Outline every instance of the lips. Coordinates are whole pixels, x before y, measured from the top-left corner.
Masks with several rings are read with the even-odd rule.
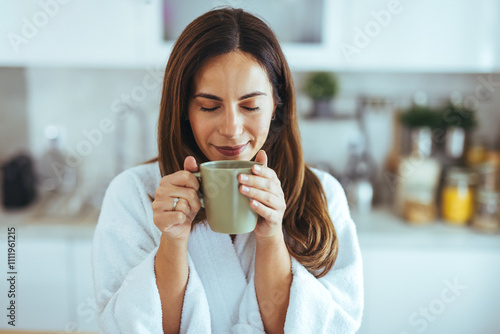
[[[244,151],[248,144],[247,142],[246,144],[235,146],[214,146],[217,150],[219,152],[224,155],[229,156],[235,156],[240,154]]]

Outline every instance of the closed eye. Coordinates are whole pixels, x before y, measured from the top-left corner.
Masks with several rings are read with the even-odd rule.
[[[220,107],[218,106],[217,106],[213,108],[207,108],[201,107],[200,110],[205,112],[209,112],[214,111]]]
[[[253,108],[247,107],[242,107],[245,109],[249,111],[257,111],[261,108],[257,107]]]

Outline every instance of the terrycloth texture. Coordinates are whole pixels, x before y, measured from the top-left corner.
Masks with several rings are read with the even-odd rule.
[[[154,260],[158,247],[161,234],[154,224],[151,203],[148,195],[153,196],[161,178],[157,163],[135,167],[124,172],[114,179],[107,190],[95,234],[92,251],[92,263],[99,318],[100,333],[162,333],[162,311],[154,270]],[[229,235],[214,233],[206,224],[200,224],[192,231],[188,245],[189,276],[184,299],[181,322],[181,333],[201,334],[206,333],[265,333],[257,300],[254,282],[255,252],[255,236],[253,232],[236,236],[233,246]],[[363,307],[363,285],[361,257],[355,227],[350,216],[345,195],[339,183],[331,175],[315,169],[327,196],[330,215],[335,226],[339,242],[339,253],[333,269],[324,277],[317,279],[296,260],[292,257],[292,282],[285,326],[285,333],[354,333],[360,326]],[[263,311],[272,309],[274,303],[270,301],[263,304]]]

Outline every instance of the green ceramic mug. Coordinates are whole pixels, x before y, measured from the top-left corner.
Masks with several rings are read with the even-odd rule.
[[[254,230],[258,219],[258,215],[251,207],[249,198],[240,193],[238,176],[241,174],[252,174],[252,166],[256,164],[263,165],[253,161],[224,160],[222,161],[212,161],[200,164],[200,172],[193,173],[199,180],[201,185],[200,198],[203,207],[205,208],[208,222],[210,227],[214,232],[230,234],[241,234],[250,232]]]

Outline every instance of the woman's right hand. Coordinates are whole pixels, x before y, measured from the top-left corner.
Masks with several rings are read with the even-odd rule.
[[[190,236],[191,224],[196,215],[200,209],[201,205],[197,192],[199,188],[199,183],[196,177],[191,172],[198,172],[198,166],[194,157],[188,156],[184,162],[184,170],[180,171],[174,173],[163,177],[155,193],[155,198],[152,204],[154,222],[157,227],[167,239],[177,242],[187,242]],[[176,197],[178,199],[177,203],[174,207]]]

